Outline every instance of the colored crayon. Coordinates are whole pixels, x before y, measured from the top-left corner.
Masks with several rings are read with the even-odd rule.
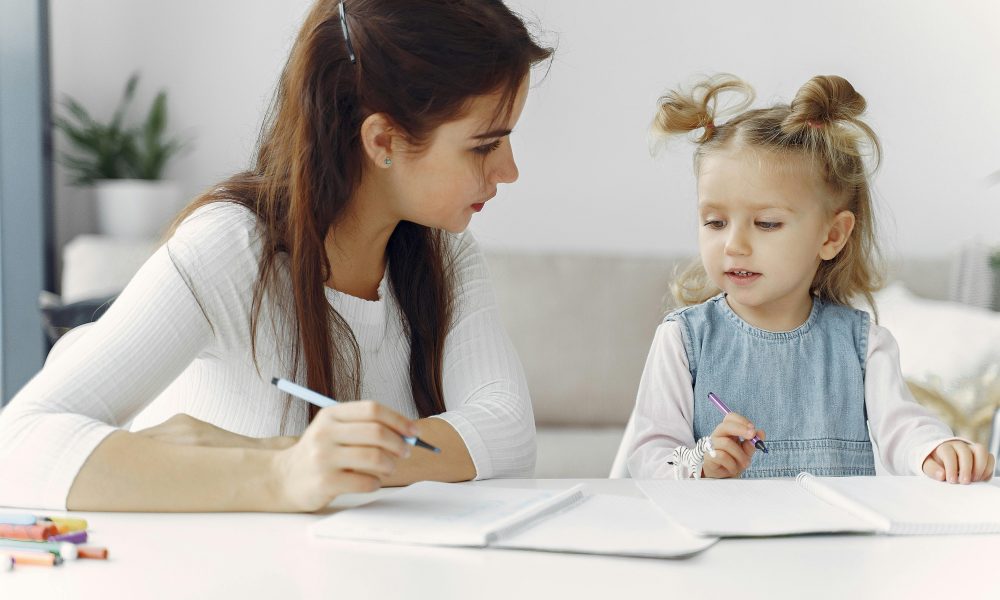
[[[57,555],[47,552],[16,551],[10,553],[15,566],[24,565],[47,566],[58,566],[63,563],[63,559]]]
[[[57,526],[59,534],[68,533],[85,530],[88,528],[88,524],[86,520],[81,518],[67,517],[48,517],[46,518]]]
[[[52,542],[69,542],[75,544],[87,543],[88,535],[86,531],[77,531],[75,532],[61,534],[50,537],[47,541]]]
[[[93,559],[104,560],[108,559],[108,550],[106,547],[90,546],[77,546],[78,558],[83,559]]]
[[[34,515],[23,513],[18,513],[0,512],[0,524],[15,525],[32,525],[36,524],[36,518]]]
[[[78,547],[72,543],[64,542],[51,542],[35,541],[13,540],[0,540],[0,551],[5,552],[23,551],[48,552],[59,556],[65,559],[72,560],[78,558]]]
[[[0,524],[0,538],[23,540],[45,540],[59,533],[58,528],[55,524],[47,523],[49,524],[23,525],[18,525]]]

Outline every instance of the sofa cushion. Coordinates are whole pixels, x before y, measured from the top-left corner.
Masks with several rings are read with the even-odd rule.
[[[624,427],[633,406],[640,377],[655,329],[671,304],[668,291],[677,265],[690,260],[626,256],[602,256],[522,254],[493,252],[487,255],[502,318],[524,366],[533,402],[536,421],[539,425]]]

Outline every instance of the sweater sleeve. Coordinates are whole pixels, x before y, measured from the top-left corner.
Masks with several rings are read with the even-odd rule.
[[[47,364],[21,389],[0,417],[0,505],[63,510],[70,489],[81,467],[104,438],[135,416],[171,382],[211,340],[211,327],[168,255],[166,247],[161,247],[142,267],[108,311],[73,344]]]
[[[878,448],[880,460],[890,473],[896,475],[922,475],[923,460],[940,444],[952,440],[958,440],[948,426],[933,416],[929,410],[916,402],[906,385],[900,368],[899,349],[895,339],[887,329],[872,323],[870,327],[865,377],[865,399],[873,441]]]
[[[0,505],[62,510],[77,474],[95,448],[111,433],[124,426],[174,380],[201,353],[215,348],[222,318],[237,310],[219,311],[228,304],[224,297],[233,281],[243,278],[237,264],[249,260],[240,250],[241,228],[233,226],[233,219],[247,221],[247,213],[234,208],[220,210],[207,207],[195,212],[159,250],[143,265],[105,314],[63,348],[20,390],[0,416]],[[205,274],[223,274],[214,279]]]
[[[668,459],[678,446],[694,447],[693,428],[693,386],[680,325],[677,321],[667,321],[657,328],[639,385],[633,419],[634,434],[627,450],[627,465],[631,477],[639,479],[665,478],[670,479],[690,477],[686,468],[668,464]]]
[[[446,411],[436,417],[445,420],[457,431],[468,449],[476,470],[476,479],[503,477],[529,477],[533,474],[536,452],[535,428],[532,407],[522,366],[502,324],[485,260],[478,245],[469,232],[458,237],[455,252],[455,303],[453,323],[445,342],[443,362],[443,383]]]

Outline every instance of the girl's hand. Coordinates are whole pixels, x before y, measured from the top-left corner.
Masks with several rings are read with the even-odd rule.
[[[981,444],[971,444],[961,441],[951,441],[940,444],[924,461],[922,467],[925,474],[935,480],[966,484],[973,482],[986,481],[992,478],[996,466],[995,457]]]
[[[756,430],[754,426],[748,419],[736,413],[729,413],[711,434],[711,441],[717,455],[713,458],[709,455],[704,456],[703,469],[703,476],[710,478],[724,478],[737,477],[749,467],[752,456],[756,449],[751,440],[755,435],[761,439],[766,439],[763,430]]]
[[[280,449],[288,447],[294,443],[294,437],[255,438],[241,435],[221,428],[183,413],[178,413],[158,425],[134,433],[161,441],[175,444],[214,447],[235,447],[265,449]]]
[[[294,445],[275,454],[273,463],[276,502],[281,509],[292,511],[313,511],[322,509],[340,494],[370,492],[380,488],[383,480],[392,474],[399,459],[409,456],[411,448],[400,436],[418,435],[416,423],[373,401],[367,400],[343,403],[320,410],[304,433]]]

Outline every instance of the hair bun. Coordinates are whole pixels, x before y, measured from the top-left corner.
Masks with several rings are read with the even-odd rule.
[[[660,98],[658,109],[653,122],[653,133],[664,136],[686,133],[703,128],[704,130],[696,141],[701,144],[712,138],[716,130],[715,120],[722,114],[743,111],[752,103],[754,96],[753,88],[733,75],[723,73],[701,81],[688,91],[679,89],[670,91]],[[720,96],[731,93],[737,98],[736,106],[719,108]]]
[[[866,110],[866,101],[845,78],[837,76],[815,76],[800,88],[790,105],[791,111],[787,123],[801,127],[810,126],[816,127],[840,121],[854,121]]]

